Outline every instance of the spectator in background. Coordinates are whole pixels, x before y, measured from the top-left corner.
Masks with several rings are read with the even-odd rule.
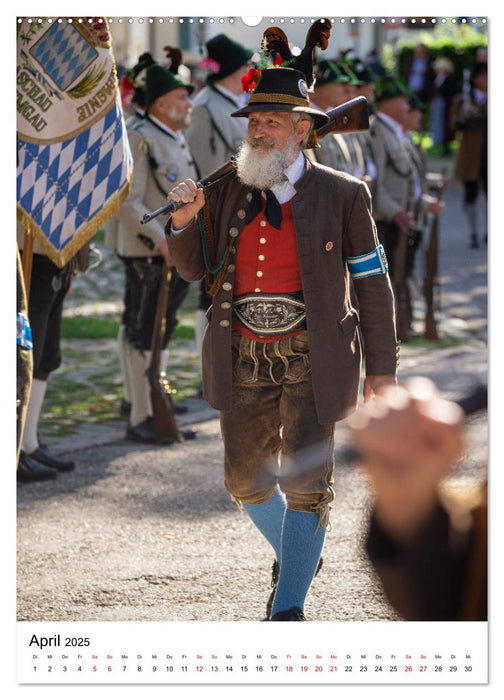
[[[476,63],[470,76],[465,78],[463,92],[454,98],[452,114],[452,123],[456,133],[458,144],[454,175],[462,181],[464,189],[464,198],[463,202],[468,222],[471,248],[479,248],[480,234],[476,206],[477,201],[481,191],[487,198],[488,158],[488,126],[487,103],[487,62]],[[484,242],[487,243],[487,234],[485,229]]]
[[[373,49],[366,55],[365,62],[369,67],[375,75],[383,76],[386,72],[384,67],[378,56],[377,52]]]
[[[416,94],[423,102],[428,103],[432,88],[432,84],[435,77],[429,50],[425,44],[419,43],[414,49],[411,59],[407,64],[403,72],[403,76],[410,90]]]
[[[458,404],[441,399],[431,381],[423,378],[414,378],[403,386],[387,387],[373,402],[364,406],[349,418],[349,428],[373,492],[374,502],[366,543],[367,552],[391,603],[405,619],[418,621],[487,620],[487,527],[486,486],[476,488],[473,493],[459,491],[454,495],[441,488],[463,452],[463,410]],[[473,408],[486,408],[486,393]]]
[[[430,114],[430,129],[433,139],[433,145],[442,148],[444,154],[449,154],[450,150],[450,143],[453,139],[453,131],[450,118],[452,101],[457,89],[456,81],[453,76],[453,64],[447,57],[441,56],[435,60],[433,65],[435,76],[432,85],[430,100],[431,109]]]

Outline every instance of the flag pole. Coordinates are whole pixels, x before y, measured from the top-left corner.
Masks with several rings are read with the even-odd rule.
[[[23,275],[26,292],[26,302],[28,306],[32,268],[33,256],[33,248],[34,238],[29,224],[25,229],[24,241],[22,255],[22,263]]]

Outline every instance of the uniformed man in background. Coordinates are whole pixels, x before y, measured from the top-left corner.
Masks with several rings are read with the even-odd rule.
[[[242,90],[241,79],[247,70],[254,52],[223,34],[218,34],[206,43],[207,56],[199,66],[207,71],[207,84],[194,98],[191,122],[186,132],[186,137],[193,154],[200,176],[204,177],[218,168],[235,155],[246,133],[246,124],[241,120],[232,119],[230,115],[235,110],[245,106],[248,96]],[[195,326],[196,342],[201,363],[201,354],[203,335],[207,323],[206,313],[212,301],[206,291],[204,281],[200,282],[199,307],[196,313]]]
[[[128,130],[130,145],[134,162],[133,179],[129,196],[117,215],[118,225],[117,251],[125,266],[125,291],[123,320],[126,350],[124,359],[131,401],[131,411],[126,435],[128,439],[143,442],[155,442],[150,395],[150,387],[146,373],[150,363],[153,328],[164,262],[172,269],[163,348],[165,348],[177,322],[176,312],[188,292],[188,284],[181,279],[172,266],[166,243],[162,222],[156,217],[143,226],[140,222],[144,213],[165,205],[167,192],[176,184],[188,177],[195,178],[197,173],[192,154],[183,134],[190,121],[192,85],[185,82],[177,73],[178,66],[174,61],[170,70],[156,63],[147,67],[145,87],[145,118],[132,124]]]
[[[395,291],[398,324],[397,329],[399,340],[406,341],[409,335],[408,304],[404,292],[405,257],[408,235],[415,223],[415,204],[420,195],[420,185],[415,176],[415,170],[411,152],[403,126],[404,121],[410,110],[410,90],[398,80],[390,76],[382,76],[376,83],[376,116],[372,119],[370,128],[374,158],[377,170],[377,174],[373,205],[373,215],[376,222],[379,238],[385,250],[389,266],[389,272]]]

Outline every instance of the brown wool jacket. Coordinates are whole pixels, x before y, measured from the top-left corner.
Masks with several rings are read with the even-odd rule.
[[[319,422],[327,423],[343,419],[356,408],[357,403],[363,345],[365,349],[367,375],[395,375],[397,363],[397,350],[393,296],[388,275],[377,275],[353,282],[360,312],[351,306],[350,281],[345,259],[371,252],[378,244],[367,186],[356,178],[307,161],[305,172],[295,185],[296,195],[291,201],[296,233],[302,284],[307,313],[307,324],[313,385]],[[232,370],[232,310],[235,254],[232,254],[223,285],[214,298],[208,313],[209,321],[203,344],[203,381],[205,398],[216,409],[227,411],[231,406]],[[221,260],[228,242],[236,249],[246,213],[250,188],[240,184],[234,172],[209,189],[209,206],[216,248],[215,260]],[[205,273],[198,225],[194,222],[176,236],[170,236],[171,224],[170,219],[166,226],[169,249],[180,275],[188,281],[200,280]]]

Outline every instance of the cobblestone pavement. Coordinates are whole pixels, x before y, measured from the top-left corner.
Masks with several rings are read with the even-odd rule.
[[[195,620],[250,621],[262,619],[269,592],[272,551],[228,498],[222,483],[222,451],[217,414],[200,399],[189,399],[189,411],[178,423],[195,427],[198,438],[167,447],[136,445],[124,439],[125,423],[119,420],[100,426],[83,426],[79,432],[53,446],[60,454],[71,454],[78,466],[74,472],[60,475],[55,482],[19,486],[17,526],[17,620]],[[420,373],[432,377],[445,397],[458,399],[479,382],[487,382],[487,247],[469,251],[459,190],[452,188],[446,193],[447,209],[441,225],[441,332],[457,340],[454,345],[434,348],[404,346],[400,368],[400,379]],[[332,513],[332,531],[327,535],[323,569],[315,580],[308,599],[307,616],[314,620],[391,620],[398,619],[385,600],[360,546],[365,529],[369,497],[364,477],[353,462],[344,423],[337,427],[335,485],[336,497]],[[486,411],[468,418],[466,453],[454,475],[454,481],[479,482],[486,471],[488,438]],[[421,332],[422,302],[415,300],[416,323]]]

